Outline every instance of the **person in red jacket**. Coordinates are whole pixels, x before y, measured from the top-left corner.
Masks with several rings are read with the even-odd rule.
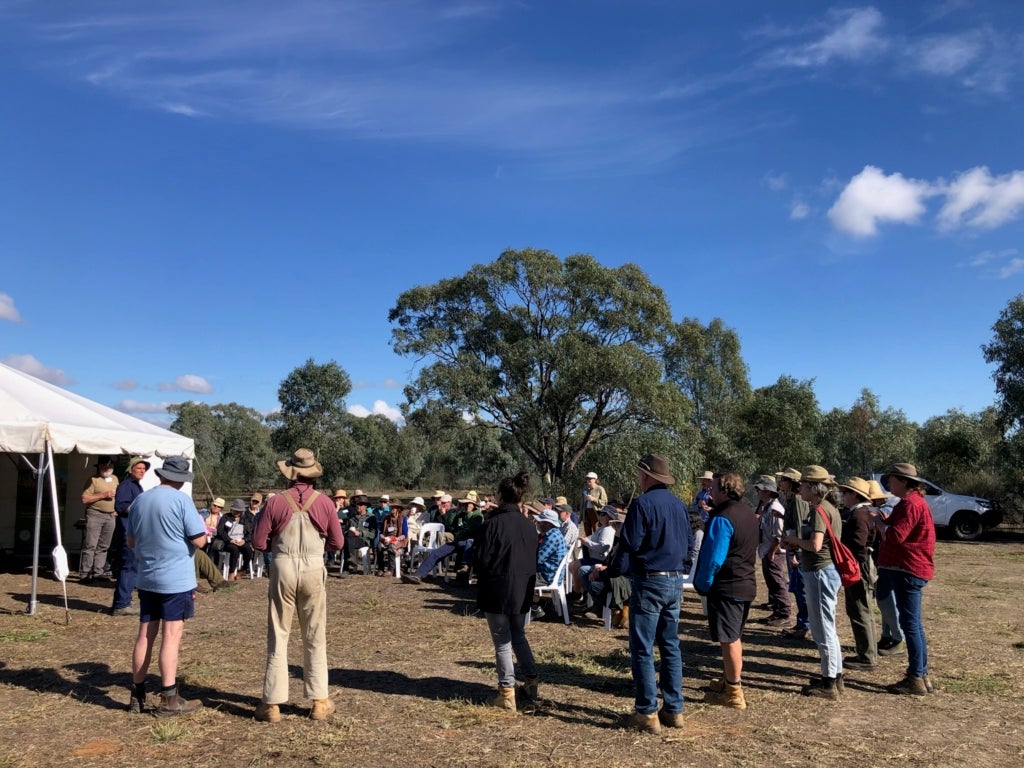
[[[908,655],[908,667],[904,679],[887,687],[891,693],[922,696],[930,692],[926,638],[922,622],[922,590],[934,576],[935,529],[931,513],[924,496],[924,485],[913,464],[899,463],[882,476],[882,481],[900,501],[886,521],[879,524],[883,532],[878,559],[878,599],[884,599],[890,592],[894,594],[899,611],[899,623],[905,637]]]

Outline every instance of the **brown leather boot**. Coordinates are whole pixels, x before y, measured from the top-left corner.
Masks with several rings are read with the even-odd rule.
[[[704,703],[719,705],[739,709],[746,709],[747,708],[741,684],[734,685],[723,681],[721,691],[705,690]]]
[[[277,723],[281,721],[281,717],[279,705],[260,702],[256,708],[254,716],[257,721],[272,723]]]
[[[499,687],[495,696],[488,699],[486,703],[491,706],[513,712],[517,711],[515,696],[515,688]]]
[[[332,700],[328,698],[314,700],[310,713],[310,719],[317,720],[324,720],[335,712],[335,706]]]
[[[661,723],[657,712],[653,712],[649,714],[644,714],[634,711],[633,713],[621,715],[615,725],[620,728],[653,734],[661,734]]]
[[[535,701],[538,697],[539,677],[537,674],[532,676],[525,676],[523,685],[522,686],[522,691],[525,697],[531,701]]]
[[[658,719],[663,726],[671,728],[682,728],[684,725],[683,716],[682,712],[676,713],[670,713],[663,710],[659,710],[658,715]]]
[[[161,692],[159,696],[159,704],[154,713],[160,717],[167,717],[193,713],[203,707],[202,701],[190,701],[183,698],[177,694],[177,689],[175,688],[166,693]]]
[[[619,612],[613,615],[613,620],[612,627],[618,629],[628,629],[629,625],[629,605],[624,605]]]

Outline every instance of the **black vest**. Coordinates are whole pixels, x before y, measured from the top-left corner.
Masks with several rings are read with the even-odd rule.
[[[710,594],[729,597],[745,601],[753,601],[756,595],[755,567],[759,534],[758,524],[752,508],[744,502],[735,500],[714,508],[711,513],[711,517],[720,516],[728,519],[732,526],[733,532],[726,557],[711,587]]]

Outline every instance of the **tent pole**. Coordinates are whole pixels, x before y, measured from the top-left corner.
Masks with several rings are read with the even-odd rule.
[[[37,612],[38,606],[37,594],[38,586],[39,553],[42,503],[44,486],[43,475],[45,468],[46,453],[40,453],[38,467],[35,471],[37,488],[34,525],[31,588],[31,595],[27,613],[34,616]]]

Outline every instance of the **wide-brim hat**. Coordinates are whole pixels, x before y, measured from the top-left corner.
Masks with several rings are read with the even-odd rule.
[[[410,506],[418,506],[425,509],[425,501],[422,496],[417,496],[410,502]]]
[[[97,457],[97,460],[95,466],[98,467],[102,467],[114,464],[112,457],[108,455],[102,455]]]
[[[217,497],[212,501],[211,506],[217,506],[223,509],[225,506],[225,501],[222,497]]]
[[[568,500],[566,496],[557,496],[555,500],[556,503],[555,506],[564,505],[568,505]]]
[[[557,504],[554,508],[558,513],[564,512],[568,514],[572,514],[573,510],[570,504],[564,503],[566,504]]]
[[[192,482],[194,475],[189,469],[189,460],[182,456],[174,456],[164,459],[162,467],[157,468],[154,470],[157,475],[163,479],[173,482]]]
[[[368,498],[365,494],[355,493],[350,500],[351,503],[357,506],[362,505],[368,505]]]
[[[619,520],[618,512],[616,508],[610,505],[606,505],[599,510],[597,514],[600,516],[602,515],[607,517],[613,522]]]
[[[671,485],[675,483],[675,477],[670,473],[668,462],[663,456],[651,453],[644,457],[638,461],[637,466],[640,470],[653,479],[660,483],[667,485]]]
[[[697,477],[697,480],[708,480],[710,481],[714,479],[714,473],[709,470],[705,470],[701,475]]]
[[[337,489],[334,494],[333,498],[336,499],[343,498],[348,499],[348,495],[346,490],[342,489]]]
[[[319,477],[323,474],[323,469],[311,450],[304,448],[300,448],[294,452],[289,459],[277,462],[279,469],[288,480],[296,480],[300,478],[313,479]]]
[[[871,495],[871,487],[868,481],[859,477],[852,477],[843,484],[838,484],[838,489],[847,490],[857,495],[861,496],[864,500],[869,501],[872,499]]]
[[[755,489],[769,492],[777,494],[778,492],[776,480],[773,476],[767,475],[761,475],[758,480],[754,485]]]
[[[545,522],[557,527],[561,524],[559,519],[556,512],[552,509],[545,509],[537,515],[537,523]]]
[[[147,472],[151,467],[151,463],[144,458],[140,456],[132,456],[128,464],[129,470],[133,468],[138,464],[141,463],[145,465]]]
[[[785,468],[783,471],[776,473],[776,479],[787,479],[795,483],[799,483],[801,481],[802,473],[798,470],[794,468]]]
[[[598,476],[596,472],[591,471],[586,474],[586,479],[593,479],[597,480]]]
[[[231,503],[229,511],[243,513],[247,511],[248,507],[245,501],[241,498],[237,498]]]
[[[896,463],[893,467],[882,475],[882,481],[885,483],[890,476],[895,476],[914,481],[921,481],[924,479],[917,475],[917,470],[915,465],[908,463]]]
[[[472,490],[467,493],[465,498],[458,499],[460,504],[466,504],[471,503],[475,505],[479,505],[479,497],[477,491]]]
[[[538,515],[546,511],[544,507],[540,502],[536,501],[531,501],[525,505],[529,513],[533,515]]]
[[[877,480],[873,479],[869,481],[869,499],[874,502],[877,501],[884,501],[889,498],[890,494],[885,491]]]
[[[825,468],[819,465],[808,465],[803,470],[800,478],[800,482],[817,483],[828,485],[834,484],[834,476],[829,473]]]

